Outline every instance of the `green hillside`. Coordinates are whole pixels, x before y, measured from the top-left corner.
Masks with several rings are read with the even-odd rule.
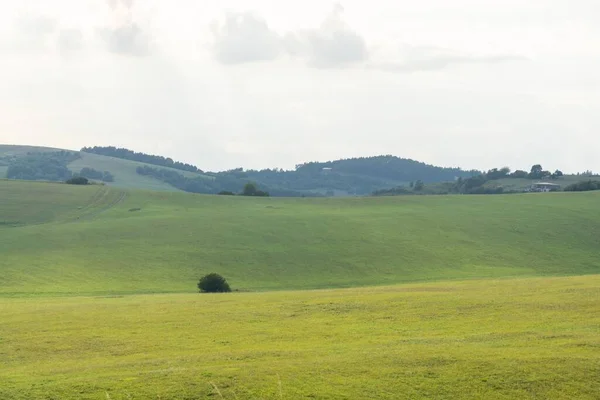
[[[69,168],[75,173],[86,167],[95,169],[101,171],[110,171],[115,177],[115,181],[110,183],[111,186],[122,188],[170,191],[178,191],[180,190],[162,181],[153,178],[149,176],[140,175],[135,171],[139,167],[148,166],[148,164],[111,157],[81,152],[80,154],[81,158],[69,164]],[[168,168],[163,169],[175,171],[189,178],[198,178],[213,179],[196,173],[183,171],[178,171]]]
[[[234,288],[244,290],[307,289],[392,284],[405,282],[498,277],[594,274],[600,272],[600,213],[598,209],[600,193],[568,193],[495,196],[416,196],[384,198],[308,199],[251,198],[195,195],[171,192],[125,191],[104,186],[74,187],[68,185],[10,181],[0,181],[0,270],[0,293],[7,295],[28,294],[193,292],[198,278],[208,272],[224,273]]]
[[[114,182],[107,182],[108,185],[120,188],[166,191],[178,191],[180,190],[167,183],[149,176],[140,175],[136,171],[138,167],[151,167],[150,165],[140,162],[131,161],[117,158],[79,152],[79,158],[67,165],[68,169],[74,174],[78,174],[83,168],[92,168],[99,171],[108,171],[115,177]],[[6,177],[8,166],[1,159],[11,156],[24,156],[28,153],[51,153],[65,150],[53,148],[28,146],[0,145],[0,178]],[[189,178],[193,178],[214,179],[204,175],[191,172],[181,171],[168,168],[163,169],[179,173]]]

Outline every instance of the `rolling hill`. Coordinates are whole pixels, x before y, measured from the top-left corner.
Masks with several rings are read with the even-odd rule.
[[[122,188],[168,191],[178,191],[180,190],[166,183],[148,176],[139,175],[136,171],[138,167],[150,166],[149,164],[116,158],[81,152],[79,152],[80,158],[66,165],[70,171],[76,174],[83,168],[92,168],[99,171],[107,171],[115,176],[114,182],[110,182],[109,185]],[[0,145],[0,160],[8,156],[23,156],[30,152],[50,153],[67,150],[53,148],[26,146]],[[180,173],[189,178],[200,178],[213,179],[200,174],[166,168],[165,169]],[[5,177],[8,169],[8,165],[0,166],[0,177]]]
[[[197,278],[209,272],[219,272],[229,278],[234,288],[245,290],[307,289],[391,284],[407,282],[498,277],[594,274],[600,272],[597,250],[600,246],[600,214],[597,209],[600,193],[487,196],[414,196],[387,198],[308,199],[249,198],[221,196],[195,196],[183,193],[124,190],[103,186],[74,187],[69,185],[0,180],[0,271],[0,294],[194,292]]]
[[[8,400],[37,399],[273,399],[292,398],[335,399],[539,399],[595,399],[599,390],[598,300],[600,293],[600,233],[599,192],[476,196],[472,195],[347,198],[261,198],[194,195],[176,192],[134,190],[102,185],[77,186],[55,183],[0,180],[0,383],[0,398]],[[212,271],[224,274],[238,294],[195,294],[198,277]]]
[[[101,173],[105,171],[114,177],[107,184],[122,188],[176,191],[210,194],[215,194],[222,191],[241,192],[246,183],[253,182],[273,195],[287,197],[369,195],[376,190],[403,185],[419,180],[430,183],[452,180],[459,177],[468,178],[478,171],[464,171],[459,168],[443,168],[408,159],[391,156],[380,156],[339,160],[322,163],[312,162],[298,165],[295,170],[286,171],[279,169],[251,170],[238,169],[227,171],[205,173],[193,166],[175,162],[169,158],[148,155],[114,147],[89,147],[77,152],[67,150],[24,146],[0,145],[0,177],[6,177],[9,165],[21,164],[19,174],[11,174],[10,178],[40,180],[64,181],[67,173],[78,174],[85,168],[90,168]],[[44,174],[44,168],[51,170],[48,174]],[[28,153],[41,153],[41,155],[28,155]],[[68,153],[56,155],[56,152]]]

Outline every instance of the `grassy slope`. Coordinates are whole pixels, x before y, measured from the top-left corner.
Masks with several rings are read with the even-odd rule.
[[[0,228],[0,294],[115,293],[193,292],[199,276],[214,271],[224,274],[235,288],[254,290],[323,288],[387,284],[416,281],[494,277],[591,274],[600,273],[600,214],[598,210],[599,193],[486,196],[414,196],[387,198],[305,199],[248,198],[192,195],[180,193],[131,191],[124,200],[115,188],[99,214],[77,209],[93,191],[107,188],[76,188],[60,185],[0,181],[0,220],[11,222],[18,215],[54,212],[55,223],[14,228],[7,224]],[[63,193],[52,195],[67,197],[75,190],[81,190],[81,200],[68,207],[59,201],[40,202],[44,188]],[[88,218],[73,219],[80,214]]]
[[[140,166],[144,166],[148,164],[93,154],[81,153],[81,158],[69,164],[69,168],[74,172],[79,172],[82,168],[87,167],[102,171],[110,171],[115,177],[115,182],[110,183],[111,186],[133,189],[179,191],[173,186],[148,176],[144,176],[137,174],[136,169]],[[179,173],[190,178],[203,176],[203,175],[185,171],[173,170]],[[150,167],[171,170],[173,169],[150,165]]]
[[[116,190],[103,186],[92,185],[85,187],[79,187],[70,185],[44,182],[25,182],[6,180],[0,180],[0,227],[13,227],[42,224],[50,222],[71,221],[94,215],[113,206],[124,196],[125,192]],[[9,233],[15,231],[5,231]]]
[[[122,188],[167,191],[180,191],[168,184],[151,177],[139,175],[136,171],[137,167],[147,165],[154,168],[171,169],[151,165],[143,163],[98,155],[85,153],[81,153],[81,158],[68,165],[69,169],[76,174],[84,167],[93,168],[100,171],[110,171],[115,177],[115,182],[109,183],[108,185]],[[26,146],[0,145],[0,156],[25,154],[28,152],[52,152],[62,150],[51,148]],[[204,175],[184,171],[174,170],[188,177],[203,177]],[[8,167],[0,166],[0,177],[5,177]]]
[[[441,283],[326,291],[255,293],[224,295],[162,295],[110,298],[0,299],[1,322],[0,327],[0,398],[7,400],[52,399],[302,399],[597,399],[600,392],[600,314],[598,310],[600,275],[584,277],[518,279]]]

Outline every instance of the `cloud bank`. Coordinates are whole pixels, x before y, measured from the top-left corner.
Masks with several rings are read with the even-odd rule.
[[[368,52],[365,39],[343,21],[343,7],[338,4],[319,28],[308,30],[287,32],[282,35],[272,30],[264,19],[251,13],[228,13],[223,23],[214,22],[212,27],[213,41],[212,51],[214,59],[223,64],[238,64],[261,61],[272,61],[283,56],[302,59],[310,66],[318,68],[340,67],[368,60]]]
[[[444,69],[453,65],[468,64],[493,64],[527,60],[523,56],[507,54],[485,55],[464,54],[451,50],[433,46],[398,46],[393,57],[385,59],[378,59],[374,57],[364,36],[346,23],[343,18],[344,8],[337,3],[334,8],[319,27],[307,30],[290,31],[280,34],[270,28],[267,22],[261,17],[251,13],[228,13],[223,23],[214,22],[212,28],[213,38],[212,55],[217,62],[226,65],[271,61],[284,57],[302,60],[306,65],[316,68],[342,68],[352,66],[363,66],[369,69],[391,72],[405,73],[421,71],[434,71]]]

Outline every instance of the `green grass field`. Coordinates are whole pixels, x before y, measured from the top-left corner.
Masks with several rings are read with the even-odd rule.
[[[0,299],[1,325],[0,399],[24,399],[301,399],[599,399],[600,377],[600,275],[586,277],[517,279],[424,284],[344,290],[203,295],[198,294],[36,299]]]
[[[105,187],[71,187],[67,185],[0,181],[0,216],[0,258],[0,295],[193,292],[200,276],[213,271],[224,274],[235,288],[243,290],[280,290],[346,287],[436,280],[528,276],[561,276],[599,273],[600,230],[599,193],[511,195],[507,196],[415,196],[384,198],[314,199],[243,198],[163,192],[122,191]],[[48,223],[13,228],[29,221]]]
[[[313,199],[251,198],[127,190],[105,186],[76,187],[70,185],[0,180],[0,399],[341,399],[597,399],[600,392],[600,192],[491,196],[408,196],[377,198]],[[209,272],[222,273],[239,293],[212,295],[195,294],[198,278]]]

